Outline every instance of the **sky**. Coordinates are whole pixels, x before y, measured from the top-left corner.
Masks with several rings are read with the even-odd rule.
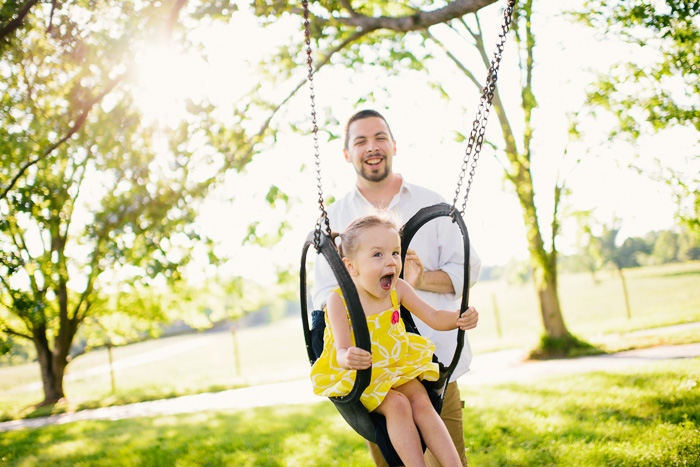
[[[680,169],[699,143],[681,129],[645,139],[633,147],[625,141],[608,141],[606,130],[613,121],[601,117],[584,121],[585,144],[567,141],[568,113],[581,109],[587,84],[593,81],[594,70],[605,71],[631,51],[629,46],[599,36],[555,13],[573,2],[548,0],[537,3],[547,16],[536,16],[535,89],[538,106],[533,115],[536,132],[533,144],[533,165],[538,211],[545,236],[551,221],[553,188],[557,177],[563,177],[572,194],[563,201],[563,211],[592,210],[600,224],[621,219],[620,239],[674,227],[675,204],[668,187],[626,167],[630,161],[654,171],[653,158],[658,157]],[[275,279],[275,267],[298,264],[304,239],[319,216],[312,135],[280,134],[276,144],[256,157],[242,174],[231,174],[200,212],[202,228],[221,243],[219,252],[232,256],[226,271],[265,283]],[[443,81],[453,100],[443,100],[418,75],[408,72],[395,77],[369,67],[353,70],[326,68],[315,77],[317,109],[324,114],[330,113],[339,124],[331,128],[337,134],[349,115],[362,108],[373,108],[385,114],[398,144],[393,168],[409,181],[432,188],[452,203],[466,143],[454,141],[454,129],[469,133],[480,94],[446,61],[435,66],[430,75]],[[177,113],[172,95],[208,96],[224,110],[257,80],[252,70],[257,58],[299,31],[296,17],[262,30],[253,16],[241,12],[234,14],[229,25],[206,28],[198,33],[210,56],[208,64],[193,54],[182,56],[156,50],[144,55],[144,104],[146,111],[165,121]],[[503,176],[502,153],[484,145],[465,214],[471,240],[485,265],[498,265],[528,257],[522,214],[516,195]],[[325,196],[340,197],[354,186],[354,169],[343,160],[341,139],[328,141],[324,133],[320,139],[322,183]],[[520,132],[519,77],[516,43],[510,35],[499,77],[499,90],[516,131]],[[270,249],[240,245],[250,222],[260,221],[259,230],[273,229],[284,218],[292,225],[278,246]],[[303,88],[277,118],[311,125],[309,91]],[[501,19],[501,1],[480,12],[488,52],[493,50]],[[573,219],[565,219],[557,245],[564,254],[576,252],[577,230]],[[290,210],[270,208],[264,199],[271,182],[291,197]],[[501,147],[497,117],[492,113],[485,136]],[[375,102],[357,107],[357,98],[373,90]],[[466,64],[476,60],[467,44],[459,48]],[[301,78],[307,73],[302,67],[297,75]],[[483,79],[486,72],[479,69],[476,74]]]

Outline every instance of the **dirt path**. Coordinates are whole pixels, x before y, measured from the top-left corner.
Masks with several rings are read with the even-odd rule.
[[[239,409],[277,405],[317,403],[328,400],[313,394],[309,379],[262,385],[213,393],[207,393],[133,404],[95,409],[31,419],[16,420],[0,423],[0,432],[68,423],[81,420],[115,420],[137,417],[151,417],[212,410]],[[470,372],[459,380],[460,387],[469,387],[510,382],[523,382],[559,375],[600,371],[615,371],[654,361],[684,358],[700,358],[700,343],[692,344],[647,348],[606,355],[557,360],[523,362],[523,350],[508,350],[476,355]]]

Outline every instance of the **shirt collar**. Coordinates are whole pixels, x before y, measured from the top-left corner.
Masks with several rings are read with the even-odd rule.
[[[401,186],[398,192],[390,202],[386,209],[390,209],[396,205],[400,200],[402,196],[410,196],[412,192],[412,186],[408,183],[405,180],[400,174],[396,174],[401,178]],[[353,192],[353,196],[358,200],[370,206],[372,206],[370,202],[363,196],[356,183]]]

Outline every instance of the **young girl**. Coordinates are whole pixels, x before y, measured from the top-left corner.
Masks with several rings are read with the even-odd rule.
[[[359,400],[369,410],[385,415],[390,441],[406,466],[425,466],[419,431],[427,446],[443,466],[461,466],[459,456],[444,424],[432,406],[425,388],[417,379],[438,380],[438,364],[431,362],[435,346],[426,338],[406,331],[399,312],[401,304],[427,324],[438,330],[469,329],[476,327],[478,314],[472,306],[460,316],[459,311],[437,310],[421,299],[410,285],[399,277],[401,270],[401,245],[398,229],[392,222],[377,216],[368,216],[355,220],[340,236],[339,253],[356,287],[369,329],[372,352],[367,352],[355,346],[346,306],[340,289],[335,289],[328,298],[323,352],[312,368],[311,376],[315,394],[325,396],[340,396],[348,394],[354,385],[355,370],[368,368],[372,364],[371,382]]]

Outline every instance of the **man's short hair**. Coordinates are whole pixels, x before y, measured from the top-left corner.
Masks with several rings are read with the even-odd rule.
[[[345,129],[345,142],[344,147],[347,151],[349,142],[348,140],[349,128],[352,123],[356,121],[368,118],[375,117],[381,118],[386,124],[390,135],[392,140],[394,140],[394,137],[389,125],[383,115],[376,111],[371,109],[366,109],[357,112],[349,118],[346,124]]]

